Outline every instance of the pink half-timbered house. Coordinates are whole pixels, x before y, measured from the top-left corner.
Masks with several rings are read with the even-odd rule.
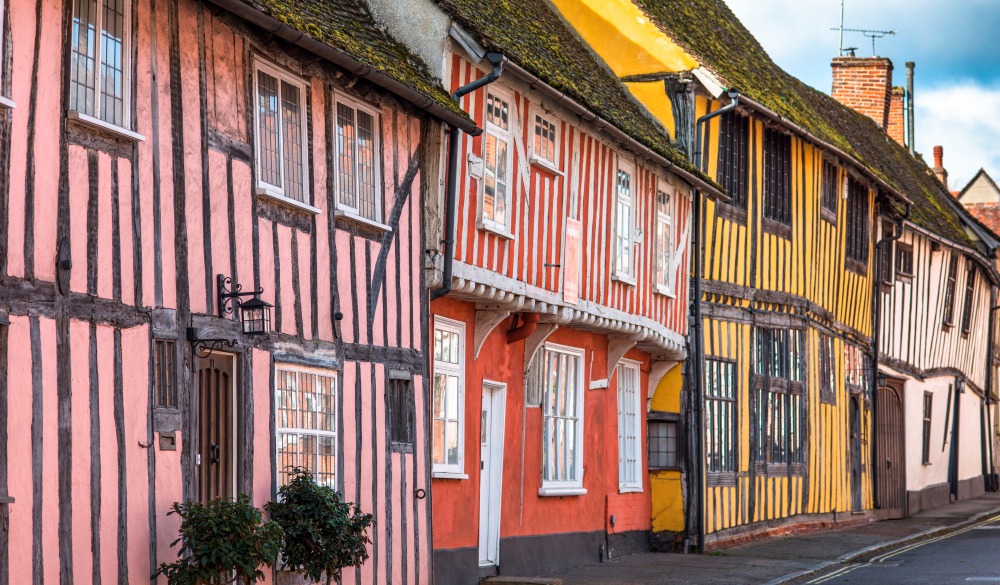
[[[429,339],[422,269],[422,204],[439,166],[441,120],[471,132],[476,128],[429,76],[416,57],[374,25],[365,5],[348,1],[131,0],[0,0],[0,479],[0,585],[28,583],[147,583],[157,564],[174,559],[178,520],[165,515],[173,502],[248,493],[258,507],[273,497],[289,465],[302,465],[376,517],[368,563],[344,576],[344,582],[421,584],[431,582],[430,514],[429,387],[424,373]],[[249,322],[251,296],[226,297],[241,288],[273,306],[261,322]]]
[[[515,14],[498,2],[467,2],[441,1],[440,31],[422,29],[419,36],[443,38],[443,79],[484,133],[461,136],[450,156],[453,189],[437,202],[429,200],[427,241],[431,323],[433,527],[435,584],[465,584],[487,575],[542,575],[635,550],[647,550],[651,517],[647,423],[648,402],[664,375],[684,359],[687,322],[689,224],[695,190],[718,192],[671,147],[668,135],[644,113],[619,82],[543,1],[521,2]],[[680,422],[676,417],[650,425],[657,467],[680,467],[675,433]],[[535,34],[532,23],[545,23],[546,35]]]

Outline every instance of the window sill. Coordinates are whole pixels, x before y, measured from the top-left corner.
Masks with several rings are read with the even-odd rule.
[[[655,293],[669,298],[676,298],[675,294],[669,287],[665,287],[661,285],[657,285],[653,288]]]
[[[377,221],[369,219],[348,211],[335,210],[334,215],[337,219],[358,224],[370,229],[373,229],[384,233],[391,231],[390,227]]]
[[[821,206],[821,218],[827,222],[835,226],[837,222],[837,215],[835,211],[825,208]]]
[[[16,103],[12,100],[2,96],[0,96],[0,107],[12,109],[16,108]]]
[[[634,287],[637,283],[635,277],[629,275],[625,275],[620,273],[614,272],[612,275],[612,280]]]
[[[747,211],[744,209],[728,203],[718,202],[716,205],[716,215],[720,218],[746,226],[747,222]]]
[[[145,140],[143,135],[83,113],[70,109],[67,113],[67,118],[77,123],[103,132],[117,138],[133,142],[141,142]]]
[[[484,231],[497,236],[503,239],[512,241],[516,239],[513,234],[506,230],[489,224],[479,220],[477,223],[477,228],[482,231]]]
[[[790,224],[786,224],[779,221],[767,218],[763,218],[762,224],[765,232],[785,239],[792,240],[792,229]]]
[[[642,486],[619,486],[619,494],[640,493],[644,492]]]
[[[863,277],[867,277],[867,267],[866,263],[855,260],[848,258],[845,262],[845,268],[850,271]]]
[[[536,155],[533,155],[528,159],[531,166],[541,169],[543,171],[558,177],[562,177],[566,174],[557,168],[555,164],[547,160]]]
[[[292,199],[266,188],[259,187],[256,192],[258,196],[263,197],[294,209],[300,211],[316,215],[321,213],[320,209],[305,203]]]
[[[452,472],[438,471],[436,472],[432,472],[432,479],[453,480],[465,480],[469,479],[468,474],[462,473]]]
[[[587,490],[582,487],[547,487],[543,485],[538,491],[538,495],[544,497],[578,496],[587,495]]]

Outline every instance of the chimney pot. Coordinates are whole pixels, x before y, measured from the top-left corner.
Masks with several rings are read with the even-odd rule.
[[[934,146],[933,150],[934,162],[934,166],[938,168],[943,168],[943,147],[939,145],[938,146]]]

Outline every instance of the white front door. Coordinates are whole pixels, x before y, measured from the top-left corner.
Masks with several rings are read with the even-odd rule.
[[[479,562],[481,566],[499,566],[500,506],[503,458],[505,401],[506,385],[492,382],[484,382],[481,419],[480,486],[480,505]]]

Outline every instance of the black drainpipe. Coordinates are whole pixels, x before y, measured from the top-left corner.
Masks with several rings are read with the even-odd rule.
[[[890,236],[885,236],[877,242],[875,252],[875,280],[873,284],[872,307],[873,320],[872,325],[872,369],[870,383],[871,389],[872,423],[870,464],[869,471],[872,482],[872,490],[874,509],[880,509],[880,503],[878,493],[877,455],[878,441],[877,415],[878,411],[878,368],[880,348],[881,290],[883,277],[880,252],[882,247],[900,239],[903,233],[903,222],[909,217],[911,210],[911,204],[907,203],[904,214],[897,219],[894,234]]]
[[[449,161],[447,183],[446,201],[447,215],[444,241],[445,247],[442,286],[430,292],[430,300],[435,300],[448,294],[452,288],[452,280],[455,240],[456,222],[458,196],[457,193],[460,162],[459,144],[460,132],[459,128],[452,126],[449,139]],[[500,77],[507,58],[500,53],[490,52],[485,55],[492,65],[492,71],[485,76],[457,89],[452,95],[452,99],[458,102],[461,97],[477,89],[493,83]]]
[[[690,349],[688,357],[690,375],[696,389],[694,425],[697,439],[697,460],[693,466],[695,472],[698,502],[697,513],[697,544],[699,553],[705,553],[705,453],[703,404],[704,404],[704,377],[702,373],[702,361],[704,357],[702,338],[701,292],[702,272],[702,251],[701,232],[703,199],[700,192],[695,188],[693,202],[692,259],[694,270],[691,302],[693,310],[693,320],[690,336]],[[702,129],[705,122],[737,107],[739,96],[737,91],[731,89],[728,93],[731,102],[718,110],[706,114],[696,121],[696,137],[694,151],[694,162],[699,171],[703,171],[702,156]]]
[[[984,437],[988,454],[988,477],[986,485],[987,491],[996,492],[999,487],[997,481],[994,459],[994,443],[992,439],[993,427],[991,407],[995,404],[992,399],[994,380],[994,370],[993,349],[996,319],[995,313],[1000,307],[996,305],[997,299],[997,288],[991,286],[990,296],[991,300],[988,322],[987,365],[985,390],[986,426]]]

